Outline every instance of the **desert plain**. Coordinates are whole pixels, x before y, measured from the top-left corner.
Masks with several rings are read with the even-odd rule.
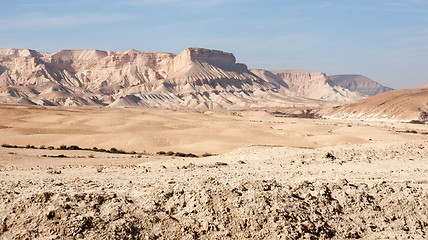
[[[428,235],[428,125],[393,122],[286,117],[290,109],[214,110],[199,111],[146,108],[54,107],[1,105],[0,110],[0,143],[5,144],[0,149],[0,238],[7,239],[348,239],[353,238],[376,239],[426,239]],[[158,152],[193,153],[199,157],[167,156]],[[95,147],[99,149],[120,149],[128,154],[91,151]],[[56,150],[62,145],[75,145],[88,150]]]

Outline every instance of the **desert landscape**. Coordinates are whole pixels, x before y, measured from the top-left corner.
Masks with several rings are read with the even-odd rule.
[[[296,69],[286,70],[248,69],[245,64],[237,63],[233,54],[217,50],[189,48],[178,54],[136,51],[62,50],[53,54],[24,49],[0,49],[0,64],[0,237],[4,239],[358,239],[426,239],[428,235],[428,87],[394,90],[360,75],[329,75]]]
[[[427,218],[428,174],[428,125],[422,124],[286,117],[279,110],[205,111],[128,108],[128,109],[41,107],[2,105],[1,110],[1,142],[6,143],[0,150],[1,200],[1,237],[5,239],[106,239],[248,239],[325,239],[364,238],[368,239],[403,238],[426,239]],[[192,153],[200,157],[161,156],[162,151]],[[123,150],[128,154],[121,154],[93,151],[93,147],[107,149],[115,148]],[[56,150],[62,145],[76,145],[90,150]]]

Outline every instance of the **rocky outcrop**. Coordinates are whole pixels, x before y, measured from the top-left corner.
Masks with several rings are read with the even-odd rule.
[[[314,73],[303,70],[295,69],[291,70],[276,70],[272,71],[258,70],[251,70],[257,75],[267,81],[276,83],[281,86],[286,86],[290,91],[298,96],[314,99],[339,102],[351,102],[365,97],[366,96],[356,92],[354,92],[337,85],[328,78],[325,73]]]
[[[296,74],[266,71],[263,77],[256,71],[250,72],[246,65],[237,63],[233,54],[215,50],[196,48],[189,48],[178,54],[157,52],[143,52],[132,50],[117,52],[94,50],[64,50],[51,54],[25,49],[0,49],[0,103],[13,104],[64,105],[94,105],[126,107],[135,106],[174,108],[192,108],[203,109],[220,108],[285,107],[301,103],[317,105],[319,100],[346,102],[357,99],[362,96],[331,85],[325,78],[325,74],[303,73]]]
[[[365,95],[372,96],[373,96],[380,93],[390,91],[394,89],[387,87],[386,87],[364,76],[360,75],[330,75],[332,76],[328,76],[328,78],[338,85],[351,91],[358,92]]]

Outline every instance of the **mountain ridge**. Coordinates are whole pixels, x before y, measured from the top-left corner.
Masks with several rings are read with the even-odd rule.
[[[223,51],[199,48],[188,48],[179,53],[151,52],[143,52],[132,49],[116,52],[91,49],[87,50],[61,50],[51,54],[27,49],[0,49],[0,103],[12,104],[23,103],[42,105],[74,105],[79,106],[90,105],[128,107],[135,106],[174,108],[193,108],[200,109],[223,108],[227,109],[275,106],[281,107],[299,103],[318,105],[325,101],[346,102],[354,101],[366,96],[330,83],[325,73],[289,73],[291,78],[282,78],[276,73],[267,73],[277,76],[271,79],[256,74],[244,64],[237,63],[234,55]],[[314,85],[316,78],[321,79]],[[299,87],[299,82],[304,84]]]
[[[383,92],[385,92],[393,90],[393,89],[382,85],[364,76],[357,74],[344,74],[340,75],[332,75],[328,76],[335,84],[348,89],[352,91],[355,91],[366,95],[373,96]]]

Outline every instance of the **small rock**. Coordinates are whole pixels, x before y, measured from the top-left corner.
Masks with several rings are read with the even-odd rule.
[[[229,165],[227,163],[223,162],[217,162],[216,161],[215,166],[224,166]]]
[[[333,153],[327,152],[328,153],[324,154],[323,158],[334,160],[337,158],[332,154]]]

